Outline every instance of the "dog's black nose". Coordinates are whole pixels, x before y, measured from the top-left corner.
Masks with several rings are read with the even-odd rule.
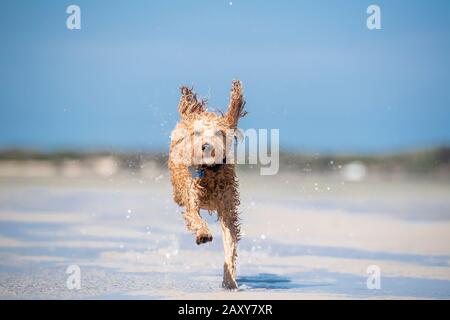
[[[202,151],[204,151],[209,148],[210,148],[210,144],[208,143],[206,143],[202,145]]]

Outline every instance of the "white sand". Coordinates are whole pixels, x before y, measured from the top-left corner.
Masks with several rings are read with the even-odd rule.
[[[0,298],[43,298],[210,299],[309,299],[450,298],[450,184],[416,180],[385,180],[372,178],[365,182],[345,183],[335,176],[308,176],[292,173],[269,177],[241,174],[243,239],[239,247],[239,292],[227,292],[220,288],[223,257],[219,228],[214,218],[205,215],[214,234],[214,243],[200,246],[195,245],[193,236],[186,231],[179,209],[172,203],[171,192],[166,171],[153,178],[118,177],[101,179],[22,179],[0,178]],[[81,290],[69,290],[66,286],[66,268],[73,263],[81,267]],[[375,264],[381,269],[381,290],[368,290],[366,268]]]

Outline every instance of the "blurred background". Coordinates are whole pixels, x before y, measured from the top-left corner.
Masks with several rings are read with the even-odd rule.
[[[171,130],[178,120],[179,86],[193,86],[202,98],[209,99],[209,110],[226,110],[232,78],[244,82],[248,114],[240,123],[240,128],[280,128],[280,173],[274,176],[260,177],[258,166],[238,166],[241,184],[244,237],[241,243],[240,282],[247,298],[277,294],[285,298],[318,297],[387,297],[450,298],[450,90],[450,3],[446,1],[376,1],[381,10],[381,30],[369,30],[366,25],[368,1],[142,1],[5,1],[0,12],[0,226],[0,298],[90,297],[201,298],[212,292],[222,298],[224,293],[218,291],[222,259],[219,228],[213,244],[196,248],[173,201],[166,163]],[[83,290],[75,292],[65,289],[64,270],[71,262],[81,265],[88,279]],[[380,265],[388,279],[383,290],[373,291],[365,289],[365,269],[370,263]],[[81,30],[66,29],[67,7],[73,3],[81,7]],[[189,258],[202,253],[210,266],[206,272],[202,264]],[[151,282],[152,290],[141,284]],[[184,272],[196,281],[186,280]]]

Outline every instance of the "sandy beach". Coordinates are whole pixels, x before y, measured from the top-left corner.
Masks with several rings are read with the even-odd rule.
[[[220,230],[215,217],[204,213],[214,235],[214,242],[197,247],[192,235],[187,232],[179,209],[172,201],[168,173],[163,170],[146,177],[124,175],[107,178],[3,177],[0,181],[0,298],[5,299],[258,299],[410,299],[450,299],[450,185],[446,182],[432,181],[428,179],[373,177],[357,182],[344,181],[340,176],[306,174],[299,172],[283,172],[276,176],[260,176],[251,172],[240,172],[242,202],[241,207],[243,238],[239,245],[238,270],[239,292],[228,292],[221,289],[223,254]],[[81,269],[81,288],[70,290],[67,286],[67,267],[75,264]],[[375,265],[380,269],[380,289],[367,289],[368,267]]]

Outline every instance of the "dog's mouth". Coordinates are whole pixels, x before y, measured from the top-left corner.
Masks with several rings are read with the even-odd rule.
[[[205,169],[209,169],[219,167],[225,164],[226,164],[226,157],[223,158],[221,163],[217,163],[216,164],[214,156],[209,158],[213,161],[209,162],[203,163],[198,166],[200,168]]]
[[[201,178],[205,177],[206,173],[206,171],[218,172],[221,168],[222,170],[223,165],[226,164],[226,158],[224,158],[222,163],[207,164],[195,165],[197,166],[192,165],[188,168],[193,178]]]

